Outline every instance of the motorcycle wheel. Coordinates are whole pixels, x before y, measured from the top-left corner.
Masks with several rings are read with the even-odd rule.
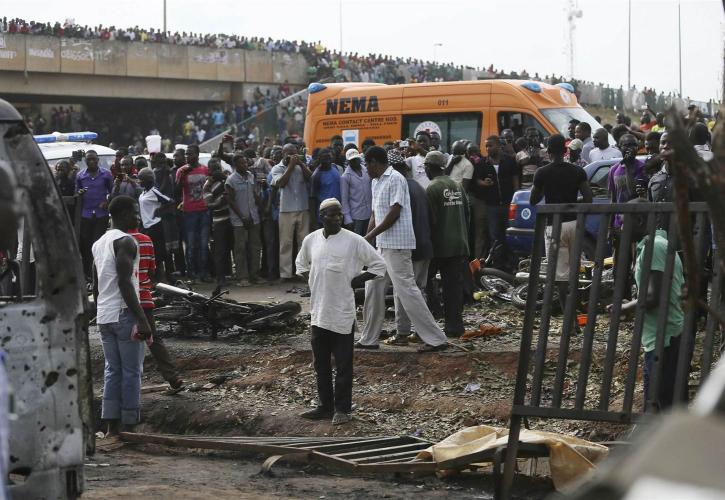
[[[529,285],[528,283],[521,283],[515,287],[511,293],[511,302],[518,308],[522,310],[526,309],[528,299]],[[539,282],[537,294],[535,310],[540,310],[543,304],[544,288],[544,284]],[[557,311],[560,307],[557,288],[555,286],[552,291],[552,311]]]
[[[492,268],[485,268],[480,271],[479,282],[483,290],[484,290],[499,298],[507,301],[511,301],[511,295],[514,285],[514,276],[498,269]]]
[[[270,307],[260,312],[247,316],[244,320],[241,326],[252,329],[261,329],[269,326],[275,324],[288,322],[301,312],[301,307],[299,303],[290,301]]]

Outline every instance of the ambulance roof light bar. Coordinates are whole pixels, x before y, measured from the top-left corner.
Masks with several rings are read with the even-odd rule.
[[[86,131],[84,132],[80,132],[64,133],[54,132],[50,134],[34,135],[34,141],[38,144],[60,142],[89,142],[95,140],[98,136],[98,134],[93,132]]]

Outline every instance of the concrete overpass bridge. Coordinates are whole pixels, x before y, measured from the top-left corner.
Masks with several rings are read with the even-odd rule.
[[[215,103],[250,101],[257,86],[264,92],[269,88],[275,88],[286,81],[295,90],[307,85],[307,62],[301,54],[238,49],[222,49],[154,43],[74,39],[20,34],[0,34],[0,96],[11,101],[48,103],[53,102],[86,102],[90,100],[143,100],[200,102]]]

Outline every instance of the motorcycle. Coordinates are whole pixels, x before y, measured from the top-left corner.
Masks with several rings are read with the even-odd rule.
[[[513,305],[522,310],[526,309],[529,293],[530,259],[523,259],[519,265],[519,269],[514,278],[514,286],[511,292],[511,301]],[[589,261],[583,260],[579,268],[578,295],[580,302],[579,307],[585,311],[589,305],[587,301],[589,296],[589,291],[592,285],[592,274],[596,263]],[[614,287],[614,262],[612,257],[606,257],[603,262],[603,268],[600,283],[599,306],[609,303],[608,299],[612,298]],[[538,310],[542,308],[548,262],[543,258],[540,268],[537,292],[536,309]],[[560,309],[559,294],[557,287],[552,287],[552,306],[555,311]]]
[[[165,329],[173,332],[180,331],[184,333],[199,332],[209,333],[212,339],[216,339],[219,333],[236,327],[256,331],[288,325],[295,321],[297,315],[302,311],[299,303],[290,301],[279,304],[273,304],[250,302],[240,302],[223,298],[229,291],[220,289],[208,297],[189,289],[162,283],[155,286],[157,308],[155,308],[154,315],[157,325],[166,327]]]
[[[506,247],[503,242],[495,241],[488,255],[485,259],[475,259],[470,262],[469,267],[474,280],[477,281],[481,288],[492,296],[508,302],[512,301],[512,294],[515,282],[515,276],[506,270],[512,269],[513,265],[510,261],[510,253],[506,252]]]

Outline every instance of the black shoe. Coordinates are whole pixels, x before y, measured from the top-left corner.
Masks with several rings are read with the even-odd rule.
[[[358,341],[359,342],[355,342],[354,347],[358,349],[371,350],[375,350],[379,349],[379,345],[378,344],[368,345],[362,344]]]
[[[421,353],[442,351],[448,348],[448,343],[444,343],[436,346],[425,344],[419,348],[418,348],[417,352]]]
[[[331,410],[319,406],[311,410],[301,413],[299,416],[306,419],[314,420],[318,420],[329,419],[333,416],[334,412]]]
[[[352,419],[352,418],[348,413],[340,412],[335,412],[333,417],[332,420],[332,425],[341,425],[347,423],[349,423]]]

